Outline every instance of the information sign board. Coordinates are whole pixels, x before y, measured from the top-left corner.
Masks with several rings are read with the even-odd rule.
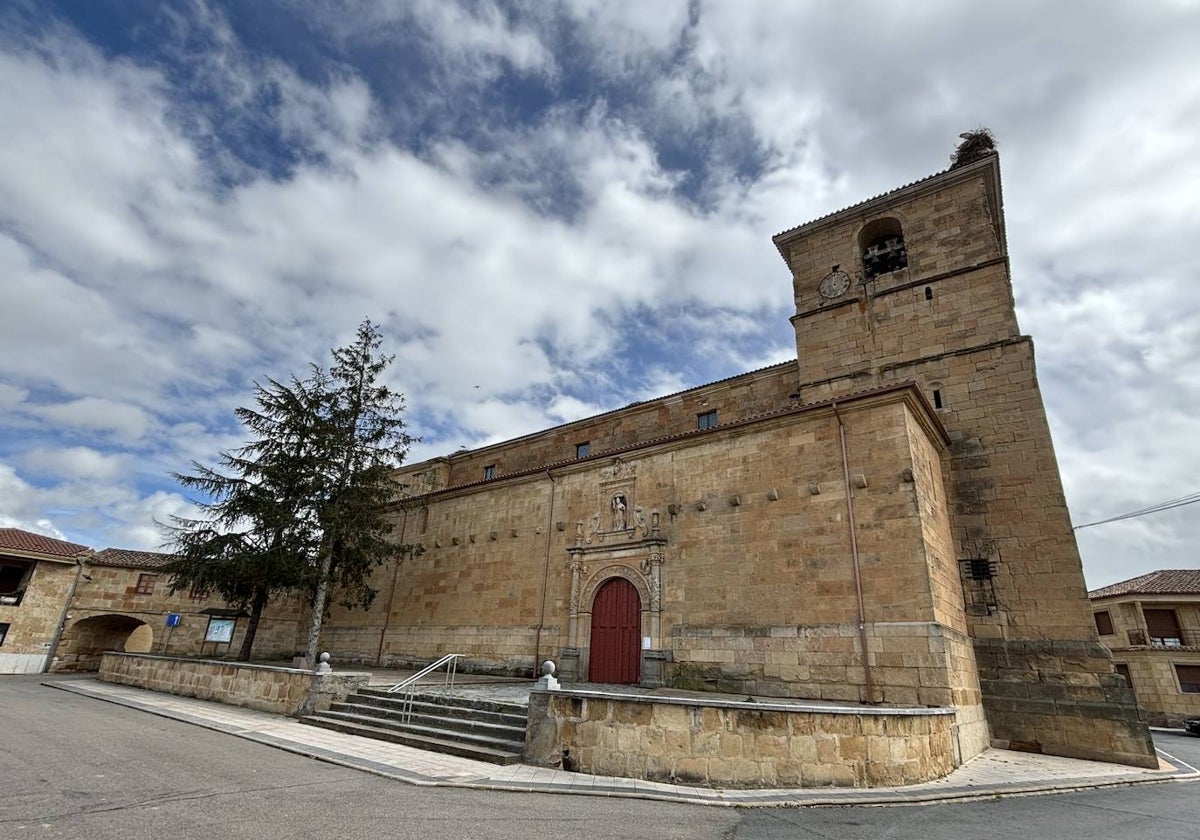
[[[235,624],[235,619],[226,619],[210,618],[204,642],[227,643],[231,642]]]

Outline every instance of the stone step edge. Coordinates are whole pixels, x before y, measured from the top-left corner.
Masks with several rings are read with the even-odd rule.
[[[402,745],[414,748],[502,765],[519,763],[522,757],[521,753],[435,738],[328,718],[323,715],[311,715],[300,719],[301,723],[348,734]]]
[[[422,692],[414,694],[414,701],[427,702],[441,705],[458,706],[515,714],[526,714],[528,708],[526,704],[492,700],[485,700]],[[395,699],[403,702],[404,692],[390,693],[383,687],[369,686],[358,689],[357,693],[365,695]]]
[[[510,723],[511,725],[524,727],[528,718],[526,710],[522,708],[518,711],[499,711],[471,706],[448,705],[443,703],[415,700],[411,705],[412,713],[453,715],[457,713],[466,716],[476,716],[480,719],[490,719],[499,723]],[[403,711],[404,700],[356,692],[347,697],[345,702],[391,711]]]
[[[460,717],[422,713],[414,710],[407,721],[403,719],[403,712],[397,709],[383,708],[374,705],[353,703],[349,701],[332,704],[330,711],[353,714],[366,718],[372,718],[403,723],[415,723],[441,729],[472,731],[485,731],[500,734],[516,734],[520,736],[515,740],[522,740],[526,731],[526,722],[499,722]]]
[[[461,743],[465,743],[505,751],[524,752],[524,734],[519,740],[425,726],[409,723],[395,722],[383,719],[343,712],[327,711],[309,717],[320,717],[373,728],[381,730],[412,734]]]

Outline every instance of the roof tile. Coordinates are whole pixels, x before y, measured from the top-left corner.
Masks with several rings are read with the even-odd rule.
[[[1182,569],[1178,570],[1160,570],[1094,590],[1088,593],[1091,599],[1137,594],[1200,595],[1200,569]]]
[[[91,565],[102,566],[159,570],[169,564],[174,558],[172,554],[113,548],[107,548],[95,554],[91,561]]]
[[[87,553],[91,550],[86,546],[52,538],[42,535],[14,528],[2,528],[0,532],[0,551],[11,550],[41,554],[57,557],[71,558]]]

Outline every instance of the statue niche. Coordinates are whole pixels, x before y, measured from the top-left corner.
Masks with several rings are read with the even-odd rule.
[[[623,493],[618,493],[613,495],[610,502],[611,516],[611,531],[622,531],[627,529],[628,525],[628,501],[627,496]]]

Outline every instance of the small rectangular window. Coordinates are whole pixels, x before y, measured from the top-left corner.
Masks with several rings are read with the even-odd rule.
[[[1114,663],[1114,669],[1117,674],[1123,677],[1128,687],[1133,689],[1133,685],[1130,668],[1128,664],[1120,663]]]
[[[715,410],[697,414],[697,428],[702,430],[715,428],[718,424],[718,412]]]
[[[495,465],[489,465],[484,467],[484,480],[491,480],[495,478],[496,473],[496,469]]]
[[[140,574],[138,578],[136,589],[136,593],[140,595],[148,595],[153,594],[154,588],[158,575],[156,574]]]
[[[10,627],[10,623],[0,623],[0,646],[3,646],[4,641]]]
[[[941,409],[943,406],[941,391],[936,388],[933,392],[934,405],[936,409]]]
[[[589,457],[590,453],[590,441],[576,444],[575,449],[575,456],[577,459]]]
[[[1114,628],[1109,611],[1099,611],[1094,614],[1094,619],[1097,631],[1101,636],[1114,635]]]
[[[1190,665],[1177,665],[1175,667],[1180,686],[1181,692],[1200,694],[1200,666]]]

